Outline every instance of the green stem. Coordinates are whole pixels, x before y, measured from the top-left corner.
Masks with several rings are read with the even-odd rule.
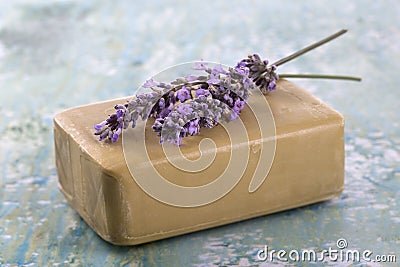
[[[332,40],[347,32],[347,30],[346,29],[342,29],[336,33],[329,36],[319,41],[300,50],[286,57],[279,60],[272,64],[273,65],[278,66],[283,64],[298,57],[303,54],[308,52]]]
[[[337,75],[333,75],[315,74],[279,74],[279,78],[307,78],[326,79],[331,79],[344,80],[357,81],[361,81],[361,78],[357,77],[349,76]]]

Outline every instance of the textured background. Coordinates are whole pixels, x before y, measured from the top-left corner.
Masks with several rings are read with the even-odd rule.
[[[333,246],[338,238],[346,238],[351,249],[370,249],[376,254],[391,254],[400,252],[400,128],[398,76],[400,52],[400,5],[398,1],[217,1],[148,1],[144,4],[137,1],[86,0],[82,1],[15,0],[0,2],[0,263],[6,266],[22,265],[31,266],[92,266],[111,265],[120,266],[257,265],[256,252],[266,244],[275,249],[322,249]],[[53,150],[52,119],[55,113],[69,107],[130,95],[146,78],[171,65],[201,58],[231,64],[253,52],[258,52],[273,61],[342,28],[347,28],[351,31],[340,39],[282,67],[281,72],[350,74],[362,76],[363,83],[314,80],[295,81],[345,115],[346,121],[346,187],[341,197],[330,201],[201,232],[134,247],[116,247],[101,240],[72,209],[58,190]]]

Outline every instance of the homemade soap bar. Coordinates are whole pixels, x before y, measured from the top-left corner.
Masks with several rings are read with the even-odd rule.
[[[115,143],[99,142],[94,134],[93,125],[101,121],[113,111],[113,106],[118,103],[123,103],[128,99],[120,99],[73,108],[57,114],[54,119],[54,132],[57,168],[60,189],[71,205],[94,230],[105,240],[118,245],[133,245],[222,225],[301,206],[336,197],[344,188],[344,119],[340,114],[312,95],[286,80],[280,80],[276,91],[271,92],[266,98],[272,110],[276,126],[276,151],[272,166],[266,179],[255,192],[249,193],[249,185],[260,155],[253,145],[266,140],[258,140],[260,131],[254,125],[254,117],[247,106],[240,114],[251,141],[247,145],[252,146],[246,169],[238,184],[225,196],[211,203],[196,207],[179,207],[163,203],[148,195],[133,178],[126,164],[121,140]],[[157,167],[158,172],[165,174],[170,182],[184,186],[197,186],[209,183],[223,171],[229,159],[230,150],[219,148],[227,146],[227,136],[222,127],[218,126],[212,129],[202,129],[200,136],[186,137],[182,151],[195,158],[198,153],[198,143],[204,136],[214,140],[216,145],[216,156],[210,167],[198,172],[186,172],[178,169],[165,160],[158,137],[151,129],[151,120],[147,125],[145,137],[150,159],[149,163]],[[235,143],[231,148],[235,150]]]

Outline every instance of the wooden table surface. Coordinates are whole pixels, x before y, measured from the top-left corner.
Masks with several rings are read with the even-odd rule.
[[[398,1],[193,1],[145,1],[69,1],[20,0],[0,2],[0,266],[266,266],[270,264],[285,265],[284,261],[259,261],[256,254],[267,245],[270,249],[299,250],[311,249],[321,251],[330,247],[337,250],[337,239],[346,238],[348,249],[373,251],[373,255],[397,255],[397,265],[400,261],[400,127],[399,102],[400,8]],[[231,65],[254,51],[273,61],[342,28],[348,28],[350,32],[338,40],[282,67],[281,73],[317,73],[357,75],[363,78],[362,83],[315,80],[293,80],[341,112],[346,118],[345,136],[346,162],[345,189],[341,196],[333,200],[196,233],[133,247],[121,247],[110,245],[97,236],[67,203],[58,189],[54,157],[52,119],[55,113],[70,107],[131,95],[146,78],[172,65],[202,58]],[[353,263],[326,259],[325,264],[346,266]],[[354,262],[354,265],[382,266],[377,262]],[[322,265],[308,261],[293,263],[300,265]]]

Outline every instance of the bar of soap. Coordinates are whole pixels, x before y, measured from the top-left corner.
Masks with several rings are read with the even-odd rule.
[[[248,165],[241,179],[231,191],[221,198],[208,204],[195,207],[180,207],[164,203],[148,195],[133,178],[125,161],[121,139],[117,143],[99,142],[93,134],[93,125],[101,121],[113,111],[113,106],[118,103],[124,103],[128,99],[120,99],[73,108],[57,114],[54,119],[54,130],[56,162],[60,189],[70,204],[91,227],[105,240],[117,245],[134,245],[222,225],[330,199],[340,194],[344,186],[344,120],[342,115],[312,95],[286,80],[280,80],[276,91],[271,92],[266,98],[271,108],[276,126],[276,151],[272,166],[265,180],[256,191],[249,193],[249,185],[260,155],[254,144],[266,141],[260,139],[259,129],[254,127],[254,118],[247,107],[242,111],[241,116],[251,141],[247,145],[251,146]],[[216,156],[211,165],[202,171],[194,172],[185,172],[173,166],[166,160],[159,143],[159,137],[150,129],[151,125],[150,120],[145,136],[150,158],[150,163],[171,182],[183,186],[198,186],[209,183],[223,171],[229,159],[230,151],[225,149],[229,143],[227,136],[222,127],[218,126],[212,129],[202,129],[201,135],[184,138],[185,144],[182,148],[183,153],[194,160],[199,154],[198,143],[204,136],[214,140],[216,145]]]

